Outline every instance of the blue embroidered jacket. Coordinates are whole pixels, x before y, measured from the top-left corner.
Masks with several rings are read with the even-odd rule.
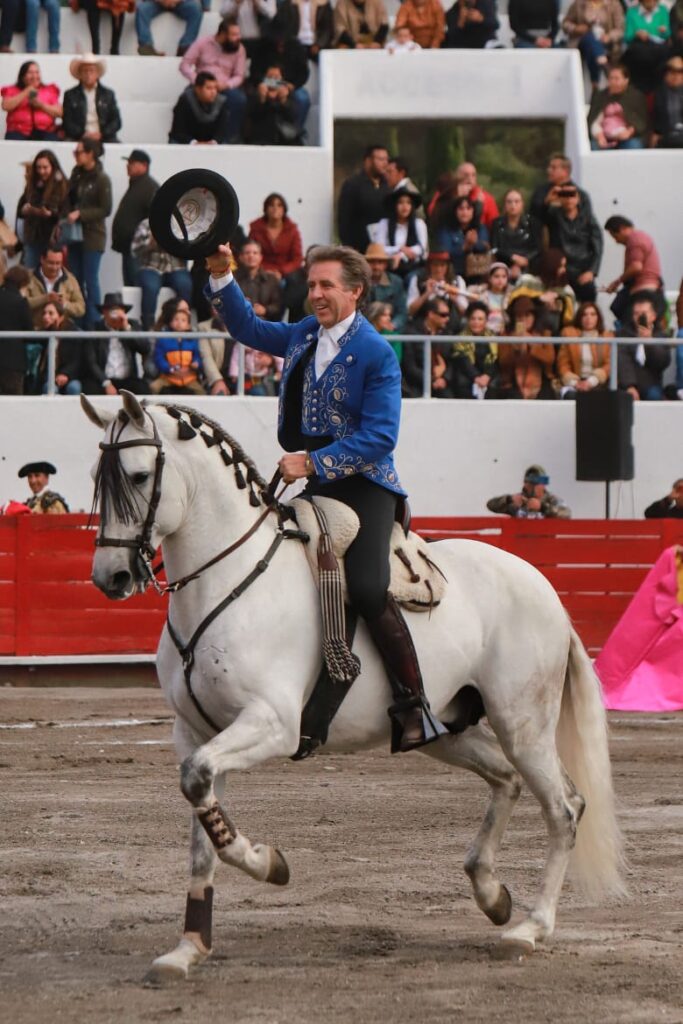
[[[303,376],[301,432],[305,438],[332,437],[333,443],[310,452],[318,478],[331,482],[358,473],[400,495],[405,495],[394,466],[393,453],[398,437],[401,405],[401,375],[397,358],[387,342],[359,312],[348,330],[339,341],[340,350],[317,381],[311,359]],[[205,293],[234,337],[250,347],[284,358],[279,398],[278,438],[286,449],[283,431],[287,389],[293,370],[317,340],[319,325],[315,317],[310,316],[293,325],[262,320],[255,315],[236,282],[232,282],[216,293]]]

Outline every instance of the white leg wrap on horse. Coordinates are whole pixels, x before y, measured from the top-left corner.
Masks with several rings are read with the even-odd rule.
[[[195,943],[189,939],[183,937],[176,948],[170,952],[155,959],[145,979],[146,984],[162,984],[166,981],[179,980],[187,977],[190,967],[194,966],[203,961],[208,954],[201,951]]]
[[[289,869],[284,857],[280,851],[270,846],[261,844],[252,845],[245,835],[240,833],[225,814],[216,801],[210,808],[196,807],[197,816],[213,843],[219,859],[240,869],[255,879],[279,885],[287,884],[289,880]]]

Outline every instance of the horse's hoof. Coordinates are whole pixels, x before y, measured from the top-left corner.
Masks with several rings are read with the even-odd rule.
[[[270,866],[266,881],[272,884],[283,886],[289,882],[290,876],[290,870],[282,852],[276,848],[272,847],[270,853]]]
[[[509,891],[505,885],[501,884],[500,893],[498,898],[493,906],[485,910],[487,916],[495,925],[500,926],[506,924],[510,920],[512,912],[512,900]]]
[[[493,959],[501,961],[515,961],[520,962],[533,954],[535,947],[533,942],[519,939],[503,939],[494,947],[491,954]]]
[[[155,961],[143,979],[143,987],[148,988],[162,988],[169,987],[183,981],[187,978],[188,971],[179,964],[164,963]]]

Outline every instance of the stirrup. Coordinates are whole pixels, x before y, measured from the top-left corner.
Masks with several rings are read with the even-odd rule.
[[[444,735],[449,735],[449,731],[433,714],[426,697],[416,696],[399,700],[388,708],[388,714],[390,718],[392,730],[391,741],[391,753],[404,752],[419,748],[437,740]],[[420,717],[421,737],[413,739],[404,738],[408,718],[413,716],[414,711],[419,711]]]

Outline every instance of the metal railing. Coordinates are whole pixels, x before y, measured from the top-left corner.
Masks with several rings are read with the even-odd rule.
[[[222,338],[226,340],[233,340],[229,333],[213,331],[196,331],[180,332],[131,330],[130,332],[80,331],[51,332],[47,331],[0,331],[0,346],[4,339],[28,341],[47,341],[47,364],[46,371],[47,395],[54,395],[58,393],[55,380],[57,343],[62,338],[87,343],[103,337],[119,337],[124,333],[131,337],[153,339],[172,336],[187,339],[199,339]],[[485,342],[500,345],[528,344],[532,345],[580,343],[581,337],[550,337],[443,335],[415,335],[393,334],[385,336],[388,341],[412,344],[422,344],[423,348],[423,398],[431,398],[432,381],[431,377],[432,345]],[[650,340],[655,343],[668,345],[673,349],[683,346],[683,338],[619,338],[586,339],[592,342],[610,345],[610,371],[609,390],[616,390],[618,385],[618,373],[617,356],[619,346],[637,346]],[[237,356],[238,360],[237,395],[245,396],[245,345],[238,343]]]

